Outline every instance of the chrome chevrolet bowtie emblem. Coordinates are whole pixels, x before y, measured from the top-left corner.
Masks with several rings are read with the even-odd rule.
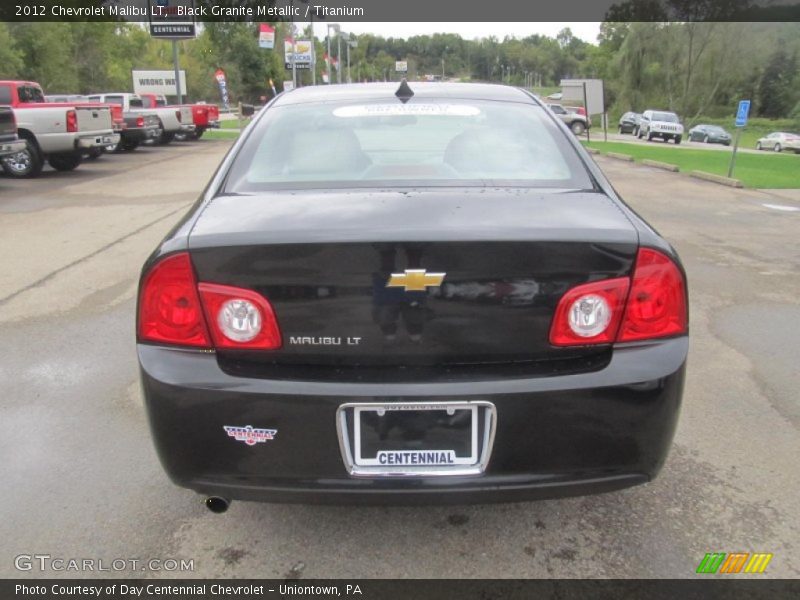
[[[446,273],[427,273],[425,269],[407,269],[402,273],[393,273],[385,287],[402,287],[407,291],[425,291],[427,287],[437,287],[441,285]]]

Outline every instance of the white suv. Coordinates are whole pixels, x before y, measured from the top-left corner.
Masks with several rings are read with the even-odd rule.
[[[657,137],[665,141],[672,139],[675,144],[680,144],[684,133],[684,129],[677,115],[672,112],[663,111],[647,110],[642,115],[637,136],[641,140],[644,136],[649,141]]]

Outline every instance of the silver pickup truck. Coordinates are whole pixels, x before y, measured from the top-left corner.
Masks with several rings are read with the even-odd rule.
[[[154,144],[168,144],[179,134],[192,134],[195,129],[191,107],[181,106],[166,106],[166,101],[163,96],[158,96],[151,94],[142,94],[118,93],[112,95],[127,98],[129,103],[131,98],[140,99],[143,104],[142,108],[131,107],[132,111],[147,114],[154,114],[159,118],[161,131],[159,137],[151,139]],[[110,94],[106,94],[102,97],[108,98]]]
[[[114,131],[111,106],[67,102],[63,103],[46,103],[41,87],[34,82],[10,81],[0,81],[0,103],[7,103],[12,106],[16,120],[19,137],[25,141],[25,149],[2,159],[3,168],[9,174],[16,177],[34,177],[40,175],[45,159],[55,170],[66,171],[75,169],[82,161],[83,155],[95,148],[117,143],[121,137]]]
[[[137,94],[123,93],[100,93],[88,95],[87,100],[109,104],[116,104],[122,108],[124,122],[124,126],[120,133],[121,137],[119,144],[109,147],[108,151],[133,151],[142,143],[148,141],[157,141],[162,135],[161,122],[155,110],[146,110],[142,100]]]

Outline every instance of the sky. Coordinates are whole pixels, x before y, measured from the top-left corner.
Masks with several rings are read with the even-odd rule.
[[[342,30],[357,34],[371,33],[385,37],[406,38],[416,35],[439,33],[456,33],[466,39],[486,37],[493,35],[502,40],[506,35],[521,38],[534,34],[539,34],[555,37],[559,31],[566,27],[570,28],[574,36],[591,43],[596,43],[600,26],[599,22],[485,22],[481,23],[465,22],[448,23],[428,22],[397,23],[387,22],[349,22],[341,24]],[[314,27],[315,35],[320,39],[326,35],[326,23],[315,22]]]

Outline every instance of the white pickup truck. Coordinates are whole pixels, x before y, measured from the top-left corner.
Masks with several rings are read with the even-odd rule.
[[[25,149],[2,159],[3,168],[8,174],[18,177],[36,177],[41,171],[45,160],[55,169],[61,171],[73,170],[81,163],[83,154],[95,148],[118,143],[121,136],[115,132],[111,107],[97,104],[67,103],[46,103],[41,87],[34,82],[10,81],[0,81],[0,104],[9,104],[13,109],[20,138],[25,141]]]
[[[101,93],[88,95],[87,99],[91,101],[121,106],[124,122],[121,132],[121,140],[118,146],[107,148],[111,151],[117,150],[130,151],[135,150],[141,143],[160,139],[162,134],[159,117],[154,110],[146,109],[142,100],[137,94],[123,93]]]
[[[144,94],[116,93],[114,97],[123,96],[125,104],[132,111],[138,111],[149,114],[154,114],[159,118],[161,131],[157,138],[151,140],[157,144],[168,144],[179,134],[193,134],[195,130],[191,106],[167,106],[163,96],[157,97],[160,101],[156,101],[151,94]],[[140,108],[131,106],[130,99],[136,99],[144,105]],[[92,98],[109,98],[110,94],[88,96]]]

